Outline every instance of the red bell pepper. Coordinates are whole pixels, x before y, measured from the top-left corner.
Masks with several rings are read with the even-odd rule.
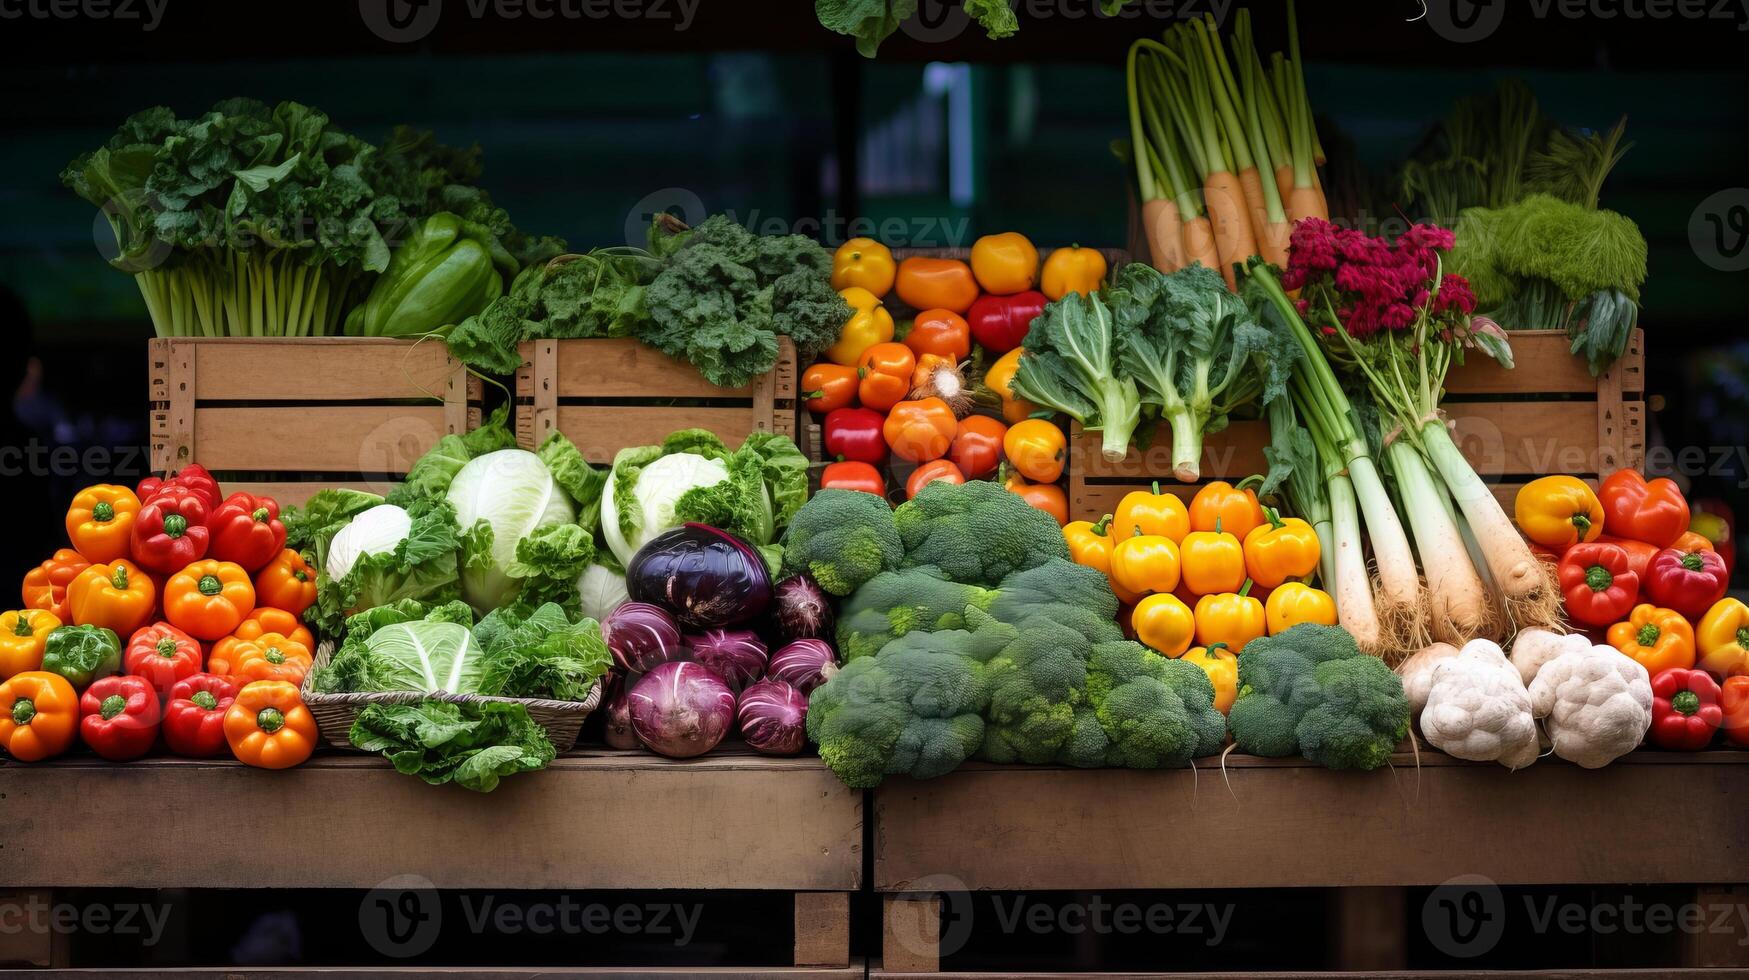
[[[157,737],[161,719],[158,693],[145,677],[114,675],[94,682],[84,692],[80,705],[80,736],[99,756],[112,761],[124,761],[142,756],[150,750]]]
[[[193,490],[201,497],[210,511],[218,507],[223,499],[218,483],[208,470],[199,464],[192,463],[168,479],[162,479],[156,476],[149,476],[140,481],[135,494],[142,503],[166,486],[178,486]]]
[[[1628,555],[1630,569],[1644,581],[1648,573],[1651,560],[1661,549],[1657,546],[1638,541],[1606,534],[1597,538],[1595,542],[1612,544],[1622,548]]]
[[[131,550],[136,563],[151,571],[170,576],[206,556],[210,538],[207,524],[209,509],[199,490],[173,484],[162,487],[140,507],[131,536]]]
[[[868,408],[841,408],[828,413],[823,424],[823,439],[827,457],[842,461],[856,461],[878,466],[887,460],[888,447],[883,434],[885,415]]]
[[[1653,603],[1679,612],[1691,620],[1698,620],[1727,592],[1730,577],[1721,557],[1712,551],[1684,551],[1674,548],[1667,548],[1654,555],[1643,583],[1643,590]]]
[[[124,653],[123,666],[125,673],[142,677],[150,681],[162,699],[166,699],[177,682],[202,670],[203,656],[200,642],[169,623],[160,621],[137,630],[131,637]]]
[[[1626,551],[1617,545],[1591,542],[1574,545],[1564,553],[1556,569],[1568,615],[1575,621],[1592,627],[1602,627],[1626,619],[1638,599],[1640,585],[1638,576],[1631,570]]]
[[[273,498],[240,492],[231,494],[210,516],[208,522],[210,536],[209,557],[236,563],[253,574],[279,556],[285,545],[286,531],[279,518],[279,506]]]
[[[193,758],[208,758],[228,754],[228,745],[223,728],[224,716],[237,695],[237,686],[227,679],[211,673],[196,673],[177,682],[171,691],[171,699],[165,709],[162,728],[166,745],[176,755]]]
[[[1720,686],[1705,671],[1696,669],[1671,668],[1658,672],[1651,680],[1653,695],[1652,722],[1649,732],[1649,741],[1661,748],[1680,751],[1697,751],[1706,747],[1722,725],[1724,712],[1720,702]]]
[[[1690,511],[1679,487],[1672,480],[1661,478],[1648,481],[1637,471],[1624,469],[1616,472],[1604,480],[1598,493],[1605,512],[1605,530],[1613,536],[1629,538],[1664,548],[1670,547],[1689,527]]]
[[[1721,727],[1727,741],[1736,746],[1749,747],[1749,675],[1739,675],[1727,678],[1722,682],[1720,701],[1723,716]]]
[[[870,464],[856,461],[844,461],[828,464],[822,472],[820,490],[839,489],[870,493],[884,498],[886,491],[884,480],[879,470]]]
[[[1020,346],[1034,319],[1041,314],[1048,300],[1042,293],[1030,290],[1008,295],[982,295],[974,302],[966,316],[974,340],[993,354],[1003,354]]]

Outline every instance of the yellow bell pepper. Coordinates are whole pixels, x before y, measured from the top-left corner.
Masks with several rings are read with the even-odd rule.
[[[1195,618],[1191,609],[1175,596],[1170,594],[1155,594],[1142,599],[1134,608],[1131,615],[1131,628],[1139,641],[1166,656],[1176,657],[1188,650],[1195,632]]]
[[[846,366],[855,366],[867,349],[877,344],[891,342],[894,335],[894,323],[891,315],[881,304],[880,298],[867,289],[853,286],[840,291],[840,295],[852,309],[852,314],[841,331],[838,341],[826,350],[826,357],[833,363]]]
[[[1178,546],[1165,536],[1144,534],[1130,537],[1119,542],[1113,547],[1111,577],[1116,584],[1132,593],[1169,593],[1177,589],[1180,579],[1180,555]]]
[[[1247,575],[1258,585],[1272,590],[1288,580],[1306,577],[1319,568],[1320,544],[1313,527],[1301,518],[1282,518],[1276,508],[1264,508],[1266,522],[1251,530],[1242,541]]]
[[[1089,295],[1098,290],[1108,270],[1106,259],[1097,249],[1081,247],[1077,244],[1054,250],[1044,263],[1041,279],[1041,290],[1049,300],[1055,301],[1072,292]]]
[[[48,634],[64,625],[60,619],[50,612],[34,609],[0,612],[0,682],[22,672],[40,670]]]
[[[1003,417],[1011,425],[1024,421],[1040,410],[1034,403],[1013,397],[1011,384],[1025,349],[1017,347],[1005,354],[987,369],[984,379],[985,386],[1000,397]]]
[[[1150,491],[1132,491],[1123,497],[1114,513],[1113,535],[1119,540],[1137,534],[1159,535],[1181,544],[1189,530],[1188,511],[1183,501],[1174,494],[1161,492],[1159,482],[1155,480]]]
[[[1299,582],[1289,582],[1274,589],[1269,595],[1265,605],[1265,614],[1267,634],[1273,636],[1295,625],[1307,622],[1330,626],[1337,626],[1337,612],[1334,600],[1328,593]]]
[[[1699,655],[1696,666],[1720,678],[1749,675],[1749,605],[1735,598],[1726,597],[1713,605],[1703,616],[1695,630],[1695,637]]]
[[[1037,281],[1039,272],[1038,251],[1026,237],[1016,232],[1005,232],[981,237],[975,241],[970,251],[970,266],[977,282],[984,292],[999,295],[1008,295],[1032,289]]]
[[[1112,560],[1116,542],[1109,532],[1111,515],[1105,515],[1097,524],[1086,521],[1071,522],[1063,527],[1063,534],[1072,560],[1081,565],[1096,569],[1106,576],[1119,600],[1125,604],[1133,603],[1142,594],[1123,588],[1112,576]]]
[[[848,240],[835,251],[830,283],[833,289],[841,291],[853,287],[863,288],[878,298],[884,298],[894,285],[896,266],[890,250],[879,242],[867,237],[856,237]]]
[[[75,497],[65,516],[65,526],[71,544],[90,563],[106,563],[130,557],[131,535],[141,503],[131,488],[118,485],[98,484],[83,489]]]
[[[1533,480],[1520,489],[1515,499],[1515,518],[1523,534],[1535,543],[1559,551],[1578,543],[1593,541],[1605,531],[1605,515],[1601,502],[1589,485],[1576,477],[1556,475]]]
[[[1246,581],[1238,592],[1202,596],[1197,602],[1194,613],[1196,637],[1197,643],[1205,647],[1220,643],[1237,652],[1241,652],[1246,644],[1266,634],[1265,610],[1262,602],[1248,594],[1253,583]]]
[[[1221,529],[1221,521],[1217,519],[1214,524],[1216,530],[1191,532],[1185,535],[1181,544],[1182,578],[1187,589],[1195,595],[1204,596],[1237,592],[1246,579],[1246,565],[1243,547],[1239,538]]]
[[[1218,642],[1206,647],[1196,647],[1189,650],[1180,658],[1199,667],[1208,675],[1215,692],[1213,707],[1223,714],[1227,714],[1236,697],[1238,685],[1238,672],[1237,657],[1225,643]]]

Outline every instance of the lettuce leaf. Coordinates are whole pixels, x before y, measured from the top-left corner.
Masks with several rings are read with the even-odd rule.
[[[584,701],[613,662],[595,620],[579,617],[574,621],[556,604],[548,603],[523,620],[510,610],[497,610],[483,618],[473,632],[487,655],[483,690],[499,696]]]
[[[553,745],[520,703],[491,702],[463,707],[447,702],[427,701],[417,705],[369,705],[360,711],[348,735],[355,748],[384,755],[402,774],[414,775],[433,785],[453,782],[475,792],[492,792],[504,776],[542,769],[557,755]]]

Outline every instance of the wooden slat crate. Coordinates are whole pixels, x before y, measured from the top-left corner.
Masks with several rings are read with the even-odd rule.
[[[719,435],[732,449],[754,432],[771,431],[797,438],[799,373],[796,350],[787,338],[780,338],[779,360],[773,371],[743,388],[722,388],[709,383],[695,368],[628,337],[622,339],[540,340],[521,344],[522,365],[515,379],[516,425],[519,444],[532,450],[555,429],[572,440],[591,463],[608,464],[620,449],[658,443],[675,430],[703,427]]]
[[[1559,331],[1523,331],[1510,334],[1516,367],[1509,371],[1477,353],[1449,373],[1443,407],[1455,426],[1455,440],[1477,471],[1509,509],[1519,487],[1537,476],[1560,473],[1577,475],[1593,481],[1617,469],[1642,467],[1645,459],[1644,370],[1643,330],[1635,330],[1625,356],[1600,378],[1591,377],[1582,359],[1570,353],[1567,335]],[[1170,439],[1163,425],[1145,454],[1132,446],[1125,460],[1110,463],[1101,456],[1099,433],[1082,432],[1076,423],[1071,432],[1069,497],[1072,519],[1094,520],[1112,511],[1124,495],[1159,479],[1161,487],[1188,498],[1200,487],[1176,483],[1172,476]],[[1262,451],[1270,443],[1267,422],[1238,420],[1225,431],[1206,438],[1202,465],[1203,481],[1233,480],[1268,470]]]
[[[320,337],[316,338],[157,338],[150,341],[151,465],[160,474],[197,462],[215,472],[225,488],[273,495],[282,505],[302,502],[319,489],[343,486],[385,493],[443,434],[464,432],[480,423],[482,383],[449,355],[442,343],[379,338]]]

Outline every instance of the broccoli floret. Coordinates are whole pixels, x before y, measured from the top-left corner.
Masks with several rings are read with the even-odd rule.
[[[983,717],[990,691],[984,662],[1014,639],[1014,629],[984,618],[975,631],[951,630],[928,634],[915,633],[889,643],[875,655],[853,660],[812,693],[807,716],[808,736],[819,745],[821,759],[848,785],[859,788],[875,787],[889,773],[928,779],[949,772],[971,757],[983,740],[985,725]]]
[[[996,484],[986,481],[974,481],[961,485],[940,482],[928,484],[918,495],[896,509],[894,517],[906,554],[901,567],[928,565],[937,566],[955,581],[993,587],[1014,572],[1037,567],[1052,558],[1069,559],[1061,530],[1052,518]]]
[[[783,576],[806,572],[827,592],[841,597],[850,595],[879,573],[898,569],[903,552],[890,507],[883,499],[873,494],[839,489],[822,489],[793,516],[783,539],[784,553]]]
[[[893,640],[915,633],[966,628],[968,608],[982,609],[988,606],[996,593],[976,586],[959,584],[947,578],[942,571],[931,566],[880,573],[863,586],[844,604],[837,631],[839,652],[847,661],[873,654]]]
[[[1240,654],[1238,667],[1240,690],[1228,716],[1228,725],[1241,752],[1280,758],[1297,754],[1332,769],[1350,768],[1373,769],[1385,763],[1409,728],[1410,711],[1400,678],[1379,659],[1360,652],[1351,634],[1337,627],[1302,624],[1276,635],[1250,642]]]
[[[991,702],[987,717],[989,722],[981,757],[993,762],[1043,764],[1055,761],[1074,729],[1077,704],[1083,700],[1091,643],[1085,633],[1044,616],[1034,616],[1017,625],[1019,636],[990,661]]]
[[[1192,758],[1217,753],[1225,740],[1225,720],[1213,706],[1214,689],[1206,674],[1195,665],[1163,657],[1132,641],[1101,643],[1093,647],[1086,687],[1086,706],[1077,712],[1074,734],[1064,748],[1060,762],[1081,767],[1165,768],[1185,766]]]
[[[1003,622],[1016,623],[1031,616],[1044,615],[1075,626],[1088,620],[1102,624],[1117,635],[1109,637],[1093,635],[1094,642],[1122,638],[1115,625],[1119,604],[1105,575],[1096,569],[1058,558],[1050,558],[1035,567],[1014,573],[1003,579],[996,598],[988,612]],[[1077,613],[1086,614],[1084,621]]]

